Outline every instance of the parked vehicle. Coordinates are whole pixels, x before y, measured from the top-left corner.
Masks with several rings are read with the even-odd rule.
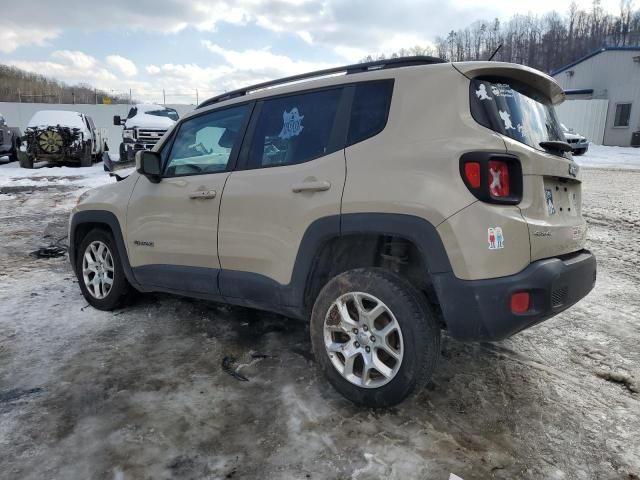
[[[8,156],[10,161],[16,161],[20,143],[21,133],[18,127],[9,127],[4,116],[0,113],[0,157],[4,156]]]
[[[374,407],[394,405],[427,383],[439,358],[441,329],[463,341],[497,341],[560,313],[584,297],[595,285],[596,259],[584,246],[586,225],[581,213],[581,174],[569,154],[553,105],[564,100],[564,91],[548,75],[521,65],[492,62],[444,63],[428,56],[385,60],[320,71],[238,90],[210,99],[184,118],[151,150],[137,153],[136,171],[122,181],[85,192],[71,214],[69,255],[85,299],[97,309],[109,310],[121,306],[132,290],[166,292],[258,308],[309,321],[315,359],[334,387],[353,402]]]
[[[124,126],[122,136],[123,140],[120,146],[120,162],[134,162],[136,151],[152,149],[167,131],[178,121],[179,117],[176,110],[168,107],[152,104],[137,104],[130,109],[126,119],[123,119],[119,116],[114,116],[114,125],[119,126]]]
[[[582,135],[578,134],[572,129],[567,128],[564,124],[561,124],[561,127],[567,142],[571,146],[573,155],[582,155],[587,152],[589,147],[589,143],[587,139]]]
[[[24,138],[26,145],[25,152],[20,155],[20,165],[24,168],[33,168],[34,162],[40,161],[77,163],[82,167],[90,166],[101,157],[104,152],[108,151],[106,129],[96,127],[91,117],[78,112],[72,111],[43,110],[35,113],[28,123]]]

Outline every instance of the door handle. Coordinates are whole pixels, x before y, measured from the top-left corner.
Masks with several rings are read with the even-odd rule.
[[[327,181],[308,181],[295,184],[292,187],[292,191],[295,193],[306,192],[310,192],[325,191],[330,189],[331,183]]]
[[[214,190],[200,190],[189,194],[189,198],[192,199],[212,199],[216,197],[216,191]]]

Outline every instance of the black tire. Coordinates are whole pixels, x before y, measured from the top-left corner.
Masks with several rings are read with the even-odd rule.
[[[12,162],[17,161],[18,159],[19,145],[18,141],[14,139],[12,149],[9,154],[9,161]]]
[[[21,168],[32,169],[34,168],[34,158],[28,154],[29,153],[19,151],[18,156],[19,164]]]
[[[575,151],[574,150],[573,155],[578,156],[579,156],[583,155],[586,151],[586,149],[579,149]]]
[[[130,297],[133,290],[125,276],[120,256],[111,233],[101,229],[93,229],[81,241],[77,252],[75,270],[83,296],[89,304],[98,309],[110,311],[124,305]],[[113,260],[113,282],[110,289],[104,298],[97,298],[91,294],[85,282],[83,271],[83,262],[85,253],[93,242],[101,242],[108,248]]]
[[[426,385],[435,369],[440,353],[440,329],[428,305],[420,293],[406,280],[386,270],[377,268],[351,270],[335,277],[322,289],[315,302],[311,317],[311,337],[314,354],[317,362],[329,381],[339,393],[356,404],[374,408],[389,407],[399,403]],[[376,388],[369,388],[357,385],[346,379],[333,364],[325,345],[324,328],[325,319],[329,313],[334,301],[349,292],[361,292],[379,299],[393,313],[402,333],[404,354],[398,370],[394,377],[385,384]]]
[[[126,162],[128,159],[128,157],[126,149],[124,143],[121,143],[119,149],[119,158],[120,162]]]
[[[89,167],[93,165],[94,161],[94,159],[91,150],[92,152],[92,146],[91,142],[88,142],[85,146],[84,152],[83,153],[80,159],[80,166],[83,167]]]

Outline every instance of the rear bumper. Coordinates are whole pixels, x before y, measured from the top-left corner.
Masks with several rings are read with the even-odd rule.
[[[451,273],[437,274],[433,276],[435,286],[449,334],[454,338],[465,341],[493,341],[505,339],[527,328],[554,316],[571,306],[587,295],[595,285],[596,275],[596,260],[594,255],[585,249],[574,254],[537,261],[518,274],[487,280],[460,280]],[[511,312],[510,301],[512,293],[528,291],[530,295],[530,309],[525,314],[515,314]]]

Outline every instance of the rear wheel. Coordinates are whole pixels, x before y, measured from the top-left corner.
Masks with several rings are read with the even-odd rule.
[[[34,158],[31,156],[26,152],[24,152],[18,151],[18,156],[19,164],[21,168],[33,169],[34,162]]]
[[[440,331],[433,315],[419,293],[406,280],[386,270],[373,268],[352,270],[335,277],[320,292],[313,308],[311,323],[311,338],[315,357],[330,383],[343,395],[354,403],[370,407],[388,407],[399,403],[411,394],[421,389],[432,375],[439,355]]]
[[[98,229],[94,229],[86,235],[80,244],[76,261],[76,273],[82,293],[88,303],[100,310],[112,310],[124,304],[131,290],[130,286],[124,274],[122,263],[111,233]]]
[[[93,165],[92,147],[91,143],[90,142],[86,144],[86,145],[80,160],[80,166],[83,167],[89,167]]]
[[[19,141],[15,139],[14,139],[12,143],[12,149],[9,154],[9,160],[10,162],[17,161],[18,159],[19,145]]]

